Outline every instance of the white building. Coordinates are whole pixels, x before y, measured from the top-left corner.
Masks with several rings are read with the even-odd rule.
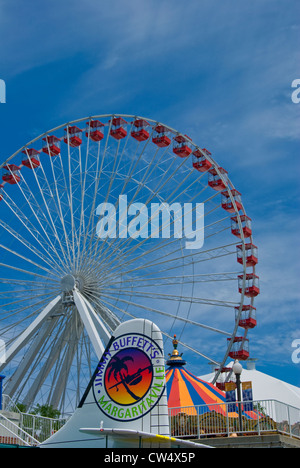
[[[252,381],[253,397],[254,400],[275,400],[300,409],[300,388],[273,377],[257,370],[254,361],[249,360],[242,364],[243,366],[243,371],[241,375],[241,381]],[[199,378],[211,383],[215,375],[214,373],[210,373],[210,374],[199,376]],[[233,362],[232,362],[225,366],[228,367],[232,367]]]

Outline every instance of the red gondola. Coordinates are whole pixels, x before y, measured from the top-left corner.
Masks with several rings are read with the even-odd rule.
[[[245,215],[241,215],[240,218],[241,225],[243,234],[246,238],[251,236],[252,232],[251,222],[251,218]],[[240,238],[242,237],[241,234],[237,215],[236,217],[231,218],[231,228],[232,234]]]
[[[167,134],[169,130],[165,127],[162,125],[158,125],[154,128],[155,134],[152,140],[154,144],[155,144],[159,147],[166,147],[170,145],[171,141],[171,140],[167,135]]]
[[[203,147],[202,152],[198,149],[196,149],[193,153],[193,167],[197,170],[201,172],[205,172],[209,170],[212,166],[212,163],[205,157],[212,154],[209,151],[204,148]]]
[[[244,305],[243,304],[241,313],[238,324],[241,328],[247,329],[251,329],[253,328],[257,325],[256,314],[256,308],[250,305]],[[236,321],[239,313],[239,307],[235,307]]]
[[[227,182],[228,178],[228,173],[224,168],[220,167],[218,167],[218,171],[214,168],[213,168],[209,170],[209,174],[208,185],[215,190],[220,191],[224,190],[226,187]],[[221,176],[219,174],[220,172]]]
[[[52,157],[56,156],[60,154],[60,139],[53,135],[50,135],[42,139],[46,142],[46,144],[42,149],[43,152],[51,156]]]
[[[22,163],[24,166],[30,169],[34,169],[40,166],[39,155],[40,152],[32,148],[31,148],[23,151],[21,152],[27,156],[27,159],[23,160]]]
[[[215,384],[216,387],[220,390],[225,391],[225,383],[227,383],[226,379],[227,377],[227,375],[222,375],[224,374],[228,374],[232,369],[228,367],[223,367],[220,372],[219,376]],[[215,371],[216,373],[219,372],[219,368],[216,368]],[[228,382],[232,382],[231,380]]]
[[[233,214],[236,210],[239,211],[242,209],[241,193],[234,189],[231,190],[228,190],[221,193],[222,197],[221,205],[223,209]],[[233,199],[235,201],[236,209],[230,197],[230,193],[232,195]]]
[[[86,137],[89,137],[92,141],[97,142],[101,141],[104,137],[104,135],[102,131],[101,131],[104,126],[104,124],[98,120],[90,120],[90,121],[85,124],[87,124],[86,133]]]
[[[13,164],[9,164],[3,167],[3,173],[2,180],[7,183],[11,185],[14,185],[19,183],[21,179],[20,172],[20,167]]]
[[[81,136],[82,134],[82,130],[79,128],[75,126],[71,126],[64,129],[66,133],[64,140],[65,143],[70,145],[72,147],[78,147],[82,144],[82,140]]]
[[[112,119],[112,124],[110,132],[110,135],[114,138],[118,140],[125,138],[127,134],[127,131],[125,127],[127,123],[123,118],[119,117],[116,117]]]
[[[245,249],[246,251],[245,255],[246,265],[248,267],[255,266],[258,262],[258,249],[254,244],[250,243],[246,244],[245,245]],[[237,261],[241,264],[243,264],[243,245],[241,244],[237,246]]]
[[[245,284],[245,290],[244,292],[245,296],[249,297],[253,297],[257,296],[260,292],[259,283],[259,277],[256,275],[252,273],[248,273],[247,275],[246,273]],[[239,293],[242,293],[244,280],[244,275],[239,275],[238,278],[238,285]]]
[[[173,152],[178,156],[184,158],[188,156],[192,153],[192,149],[190,147],[189,138],[186,136],[178,135],[173,139],[174,143]]]
[[[249,340],[242,337],[235,337],[234,340],[232,347],[229,353],[229,356],[234,359],[243,360],[247,360],[249,357]],[[227,341],[231,341],[231,338],[228,338]]]
[[[145,141],[149,138],[150,135],[147,129],[149,125],[149,124],[146,120],[142,119],[136,119],[133,123],[133,127],[135,127],[136,128],[131,131],[131,136],[140,142]]]

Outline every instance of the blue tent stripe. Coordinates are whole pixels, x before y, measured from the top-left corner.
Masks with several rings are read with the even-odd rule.
[[[226,396],[225,398],[224,392],[221,392],[211,384],[195,377],[192,373],[185,369],[184,368],[184,372],[194,379],[195,379],[200,383],[208,390],[213,393],[216,397],[225,402],[226,400]]]
[[[200,396],[197,391],[192,385],[185,377],[182,371],[179,371],[180,378],[183,380],[186,386],[194,405],[202,405],[207,403],[200,397]],[[175,368],[170,371],[172,374],[167,383],[167,395],[169,396],[170,394],[174,379],[175,375]],[[189,373],[185,370],[184,372],[187,372],[191,377],[195,378],[195,376],[194,375]]]
[[[192,383],[187,380],[185,376],[181,375],[181,376],[185,383],[187,387],[189,393],[194,404],[195,405],[205,405],[207,402],[202,399],[197,391],[193,386]],[[209,409],[207,406],[207,410]]]
[[[169,372],[171,372],[171,378],[170,376],[169,380],[166,385],[167,391],[167,397],[169,397],[173,383],[175,372],[175,370],[173,369]]]

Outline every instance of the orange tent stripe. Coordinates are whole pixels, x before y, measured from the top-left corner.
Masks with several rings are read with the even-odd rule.
[[[175,407],[180,407],[181,405],[180,401],[179,382],[178,378],[175,378],[175,375],[174,378],[172,380],[172,386],[170,390],[170,393],[168,397],[168,402],[170,408],[170,406]],[[175,371],[171,373],[173,374]]]
[[[169,369],[166,373],[165,378],[166,376],[166,384],[168,382],[173,372],[170,370]]]
[[[196,414],[196,409],[194,408],[194,404],[192,400],[188,390],[185,383],[181,377],[180,371],[178,369],[174,369],[174,373],[172,385],[170,393],[168,400],[168,406],[173,408],[178,407],[184,407],[191,406],[190,411],[189,409],[189,414],[193,415]]]
[[[190,376],[189,374],[185,373],[184,372],[184,376],[192,385],[202,398],[207,404],[212,403],[223,403],[224,399],[219,398],[216,394],[211,391],[201,383],[195,379]]]

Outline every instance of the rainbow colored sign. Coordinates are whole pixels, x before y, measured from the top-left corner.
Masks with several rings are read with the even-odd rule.
[[[159,401],[165,389],[165,377],[164,358],[162,350],[158,347],[157,343],[147,336],[135,333],[120,336],[113,340],[104,354],[98,366],[96,376],[93,383],[93,388],[94,396],[98,406],[103,413],[112,419],[126,422],[135,420],[142,417],[154,408]]]

